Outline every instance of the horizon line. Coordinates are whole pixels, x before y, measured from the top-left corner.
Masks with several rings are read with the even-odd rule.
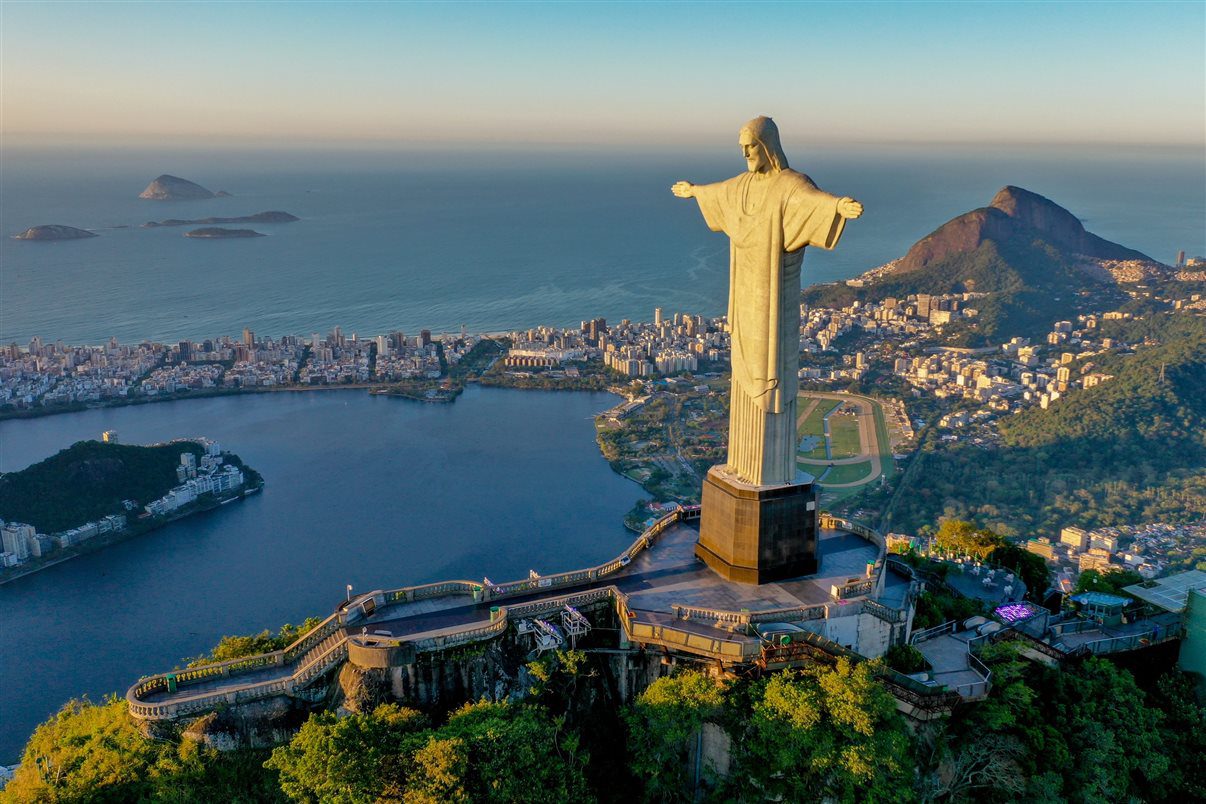
[[[137,135],[80,135],[57,132],[5,132],[0,129],[0,152],[9,148],[28,150],[163,150],[182,149],[307,151],[320,150],[359,150],[365,152],[407,151],[422,148],[431,151],[431,143],[425,140],[405,138],[315,138],[284,141],[268,136],[216,135],[184,136],[141,133]],[[1196,150],[1206,155],[1206,136],[1200,141],[1169,140],[1165,141],[1124,139],[1030,138],[1004,138],[982,137],[950,138],[903,137],[889,138],[865,137],[830,137],[784,137],[785,146],[830,149],[888,147],[1008,147],[1131,148],[1147,150]],[[617,151],[629,149],[638,141],[642,151],[713,150],[730,147],[730,143],[688,135],[680,140],[661,139],[654,141],[634,135],[630,140],[610,139],[554,138],[506,139],[445,136],[436,150],[459,151],[476,148],[488,151],[524,151],[545,148],[566,152],[584,150]]]

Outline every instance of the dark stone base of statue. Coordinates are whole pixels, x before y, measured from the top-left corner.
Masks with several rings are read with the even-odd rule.
[[[761,584],[813,574],[817,571],[817,511],[815,486],[811,483],[764,486],[749,485],[718,466],[710,469],[703,485],[700,532],[694,553],[725,579],[742,583]]]

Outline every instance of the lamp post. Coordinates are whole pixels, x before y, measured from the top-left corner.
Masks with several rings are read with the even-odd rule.
[[[347,598],[347,602],[350,602],[352,589],[353,589],[353,584],[346,584]]]

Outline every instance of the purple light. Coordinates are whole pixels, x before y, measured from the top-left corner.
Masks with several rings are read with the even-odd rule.
[[[1025,602],[1016,602],[1002,605],[998,607],[994,610],[994,614],[1001,619],[1011,623],[1017,622],[1023,620],[1028,619],[1036,614],[1036,610],[1033,605]]]

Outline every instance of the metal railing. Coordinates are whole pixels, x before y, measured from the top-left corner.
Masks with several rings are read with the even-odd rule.
[[[723,610],[678,604],[671,604],[671,608],[674,612],[676,619],[712,621],[719,624],[728,624],[736,626],[747,626],[752,624],[772,622],[798,622],[826,618],[827,608],[824,604],[811,606],[798,606],[752,612],[747,610],[739,611]]]
[[[1181,638],[1182,634],[1182,626],[1178,624],[1171,624],[1160,628],[1131,634],[1109,637],[1088,642],[1081,646],[1079,650],[1096,655],[1100,655],[1142,648]]]
[[[325,622],[284,650],[184,670],[177,673],[166,673],[140,680],[127,691],[127,701],[130,713],[141,720],[169,719],[212,709],[218,706],[246,702],[296,692],[346,658],[347,644],[345,635],[338,631],[321,637]],[[236,676],[256,671],[262,668],[283,666],[286,653],[303,645],[310,645],[296,662],[296,669],[282,678],[270,679],[205,695],[191,695],[183,688],[216,678]],[[150,703],[142,700],[148,694],[169,690],[182,696],[176,700]],[[317,631],[320,636],[311,637]]]
[[[910,644],[915,645],[919,643],[935,637],[950,633],[954,633],[959,621],[953,620],[940,625],[918,631],[914,631],[910,639]]]
[[[908,612],[904,610],[890,608],[879,603],[873,600],[868,599],[863,601],[863,610],[875,617],[890,624],[900,624],[906,622],[908,617]]]
[[[821,512],[818,518],[818,523],[821,528],[841,530],[849,532],[859,536],[872,543],[877,549],[874,572],[874,582],[871,596],[877,596],[883,592],[886,576],[886,566],[887,550],[885,538],[879,531],[852,520],[841,518],[827,512]]]

